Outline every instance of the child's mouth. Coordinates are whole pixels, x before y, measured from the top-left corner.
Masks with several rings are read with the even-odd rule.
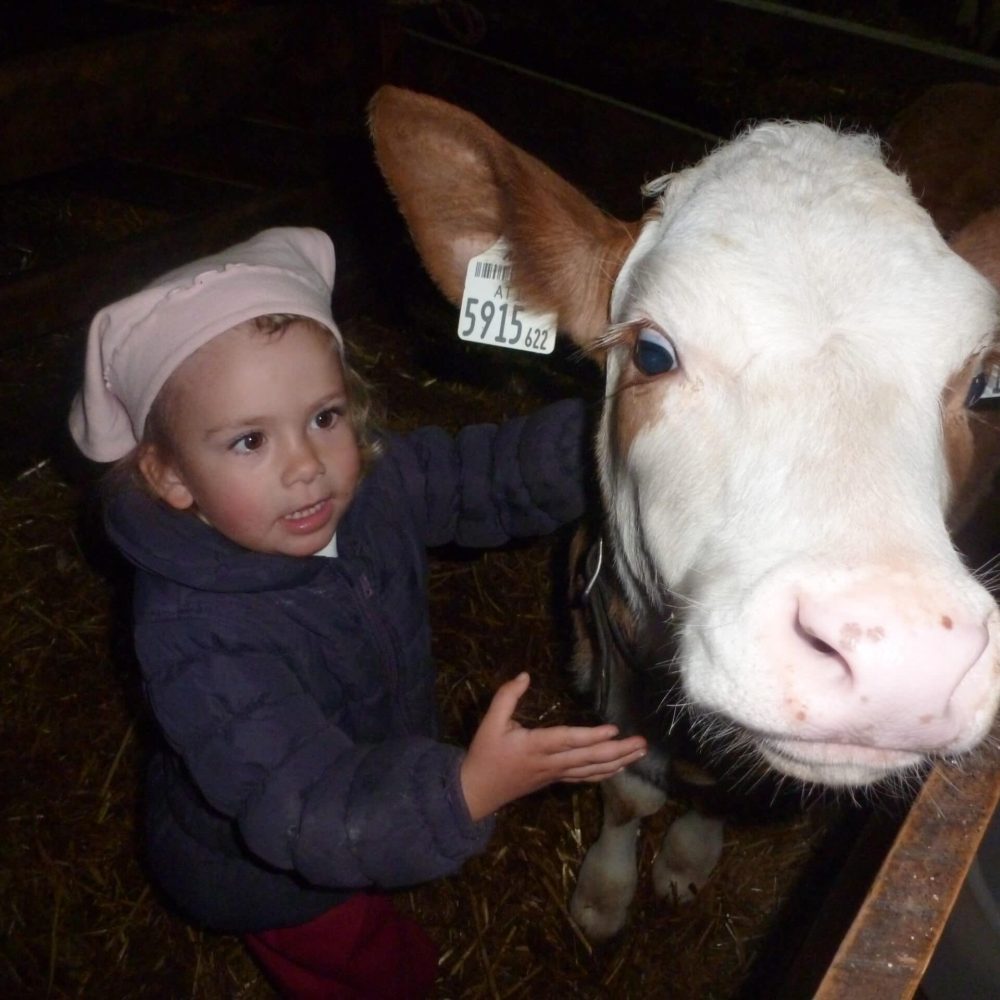
[[[325,525],[329,518],[331,510],[331,502],[328,497],[311,505],[292,512],[283,516],[283,520],[295,533],[308,533]]]
[[[308,507],[295,511],[284,516],[286,520],[293,521],[308,517],[321,509],[326,502],[325,500],[321,500]]]

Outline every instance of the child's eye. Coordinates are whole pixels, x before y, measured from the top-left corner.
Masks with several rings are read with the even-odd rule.
[[[314,422],[319,429],[327,429],[333,427],[337,422],[341,412],[336,408],[331,408],[322,409],[315,417]]]
[[[231,445],[231,449],[235,452],[240,453],[249,453],[257,450],[264,444],[264,434],[255,430],[242,436]]]

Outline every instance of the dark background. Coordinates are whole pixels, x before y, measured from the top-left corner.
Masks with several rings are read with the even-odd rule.
[[[236,941],[188,930],[148,889],[137,860],[135,809],[144,727],[120,604],[126,578],[102,542],[88,499],[96,471],[76,457],[63,429],[78,375],[87,320],[98,307],[176,264],[274,224],[314,224],[330,231],[339,252],[335,307],[357,363],[377,383],[395,427],[503,418],[560,395],[599,396],[594,372],[563,349],[543,368],[516,358],[487,360],[453,338],[453,313],[425,279],[371,159],[363,108],[379,81],[392,81],[438,94],[474,111],[572,180],[609,211],[634,219],[643,211],[640,183],[689,162],[751,119],[801,117],[884,132],[897,113],[934,83],[999,80],[990,4],[969,23],[958,22],[960,4],[929,0],[769,3],[692,0],[328,3],[183,2],[39,2],[0,10],[0,579],[0,654],[0,810],[0,992],[9,997],[264,997],[269,992]],[[594,952],[575,934],[564,911],[583,850],[597,832],[598,810],[593,792],[558,790],[509,811],[489,855],[446,884],[418,889],[403,899],[443,945],[441,996],[697,997],[774,996],[852,847],[869,879],[908,799],[869,806],[819,801],[769,823],[743,825],[728,836],[723,872],[690,910],[658,903],[644,884],[623,939]],[[525,710],[535,721],[582,717],[565,677],[565,623],[551,581],[560,579],[565,538],[484,556],[437,555],[432,592],[446,734],[461,742],[499,681],[527,663],[539,677]],[[985,512],[974,542],[979,559],[997,548],[995,506]],[[663,822],[639,844],[647,867]],[[816,968],[829,958],[821,948],[803,959]],[[876,835],[869,841],[855,839],[874,817]]]

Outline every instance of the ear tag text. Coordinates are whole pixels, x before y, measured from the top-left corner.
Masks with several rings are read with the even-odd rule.
[[[509,247],[503,238],[470,260],[467,269],[458,329],[460,339],[485,345],[550,355],[555,346],[557,319],[556,313],[541,313],[531,309],[519,300],[511,279],[512,269]]]

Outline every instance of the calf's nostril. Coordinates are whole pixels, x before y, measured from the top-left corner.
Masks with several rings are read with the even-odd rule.
[[[794,622],[794,632],[799,641],[816,653],[817,657],[807,656],[801,665],[806,671],[804,677],[817,681],[820,677],[825,678],[823,683],[840,682],[854,679],[854,671],[850,658],[850,643],[845,649],[841,649],[820,637],[823,632],[829,633],[829,629],[815,629],[809,625],[810,615],[807,608],[800,608]]]
[[[801,639],[818,652],[824,655],[839,655],[838,651],[828,643],[821,639],[810,630],[802,624],[801,619],[797,618],[795,622],[795,630],[800,639]]]
[[[807,635],[806,638],[813,649],[825,655],[837,655],[837,651],[827,643],[817,637]]]

